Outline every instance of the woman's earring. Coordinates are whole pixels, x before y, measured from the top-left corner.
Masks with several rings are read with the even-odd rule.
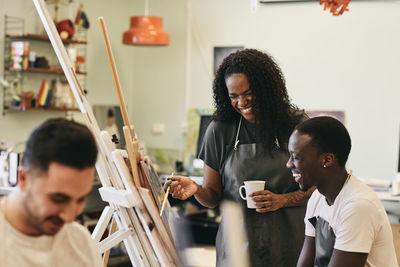
[[[324,163],[323,167],[326,168],[326,165]]]

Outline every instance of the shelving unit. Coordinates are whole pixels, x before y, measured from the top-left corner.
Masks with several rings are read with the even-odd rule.
[[[48,36],[44,35],[32,34],[27,33],[29,34],[6,34],[6,38],[8,38],[16,40],[33,40],[40,41],[49,42],[49,40]],[[87,42],[82,40],[75,40],[71,39],[73,40],[64,40],[63,43],[66,44],[87,44]]]
[[[24,109],[16,107],[17,108],[11,108],[7,110],[7,113],[19,112],[26,111],[41,111],[58,112],[64,112],[75,111],[79,111],[79,109],[77,108],[51,108],[53,107],[46,108],[36,107],[26,108]]]
[[[51,75],[57,75],[63,82],[64,74],[60,66],[51,65],[47,68],[29,67],[25,69],[15,69],[11,68],[12,64],[11,51],[11,43],[18,41],[29,42],[31,51],[40,46],[47,45],[49,46],[49,51],[42,55],[37,55],[46,57],[56,58],[51,47],[50,41],[47,35],[43,35],[30,33],[25,33],[25,22],[23,18],[13,17],[5,15],[4,31],[5,35],[4,42],[4,80],[9,82],[15,80],[19,77],[21,80],[38,81],[46,77],[50,83]],[[5,88],[3,88],[3,96],[2,111],[3,115],[10,113],[28,111],[42,111],[57,112],[78,111],[78,108],[65,108],[53,107],[45,108],[39,107],[23,108],[25,107],[15,105],[10,92]],[[76,29],[75,32],[76,39],[69,39],[63,41],[66,46],[72,47],[77,50],[77,54],[85,58],[87,54],[86,47],[87,43],[86,38],[86,30]],[[86,89],[86,64],[81,64],[76,72],[77,76],[82,88]],[[31,91],[35,92],[35,99],[39,90],[36,86],[32,87],[24,85],[23,87],[23,91]]]
[[[45,73],[62,74],[64,73],[61,68],[54,69],[48,68],[35,68],[37,67],[32,68],[28,67],[27,69],[19,70],[10,69],[6,68],[5,70],[9,72],[32,72]],[[76,71],[76,73],[81,75],[85,75],[88,73],[80,71]]]

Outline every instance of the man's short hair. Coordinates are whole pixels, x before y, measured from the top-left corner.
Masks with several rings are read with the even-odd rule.
[[[22,160],[22,166],[29,169],[47,172],[50,164],[55,162],[81,170],[88,167],[92,167],[95,165],[98,151],[93,135],[86,126],[76,122],[62,118],[50,119],[40,125],[30,134]]]
[[[331,117],[327,116],[322,116],[318,117],[314,117],[299,124],[294,128],[301,134],[307,134],[312,138],[312,142],[319,148],[322,153],[333,153],[337,158],[340,166],[344,167],[347,161],[351,148],[351,140],[349,134],[347,130],[341,122]]]

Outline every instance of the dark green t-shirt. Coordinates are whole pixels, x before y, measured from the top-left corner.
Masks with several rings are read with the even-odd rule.
[[[218,173],[222,173],[223,162],[225,162],[228,151],[227,146],[233,147],[234,145],[239,123],[239,122],[234,123],[230,122],[212,121],[208,127],[204,136],[202,145],[199,154],[199,158],[203,160],[205,164],[217,171]],[[240,144],[248,144],[261,142],[260,135],[257,135],[257,128],[256,124],[243,120],[239,134]]]

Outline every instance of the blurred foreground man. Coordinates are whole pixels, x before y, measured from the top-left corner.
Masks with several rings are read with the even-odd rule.
[[[388,267],[398,267],[394,247],[391,227],[385,210],[381,202],[370,188],[350,173],[346,172],[345,166],[351,147],[350,137],[345,127],[336,119],[329,117],[316,117],[303,122],[296,127],[289,140],[289,148],[290,156],[287,166],[292,171],[294,179],[298,182],[303,191],[313,186],[317,187],[308,202],[307,210],[305,218],[305,241],[297,265],[299,267],[317,266],[322,267],[361,267],[365,266]]]
[[[98,151],[93,136],[86,126],[64,119],[50,119],[42,124],[33,131],[29,137],[18,174],[18,185],[10,195],[1,199],[0,203],[0,266],[14,267],[59,266],[90,267],[102,265],[100,254],[87,229],[74,221],[84,208],[85,198],[91,191],[95,172],[94,166],[96,161]]]

